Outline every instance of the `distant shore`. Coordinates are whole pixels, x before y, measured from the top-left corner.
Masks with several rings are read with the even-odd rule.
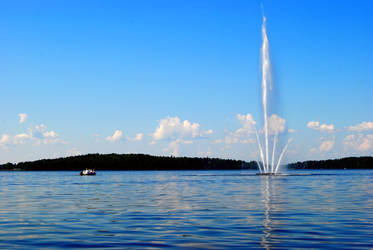
[[[100,171],[105,170],[241,170],[245,169],[250,170],[257,170],[257,164],[255,161],[247,162],[238,160],[211,158],[177,157],[167,156],[155,156],[143,154],[89,154],[84,155],[53,159],[47,159],[25,162],[21,162],[16,164],[10,163],[0,165],[0,170],[7,171],[79,171],[86,168],[92,168]],[[292,163],[287,165],[288,169],[300,170],[313,169],[373,169],[373,157],[368,156],[364,157],[351,157],[331,160],[313,161],[308,161]]]
[[[362,157],[348,157],[340,159],[323,160],[317,161],[308,161],[292,163],[287,165],[289,170],[290,169],[345,169],[373,169],[373,157],[369,156],[366,156]]]
[[[79,171],[86,168],[96,169],[101,171],[104,170],[228,170],[251,169],[256,169],[257,167],[255,162],[246,162],[237,160],[210,158],[203,158],[156,156],[141,154],[89,154],[85,155],[54,159],[48,159],[26,162],[21,162],[16,164],[8,163],[0,166],[0,170],[12,170],[35,171]]]

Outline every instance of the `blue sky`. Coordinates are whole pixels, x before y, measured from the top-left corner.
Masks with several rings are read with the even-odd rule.
[[[373,62],[373,1],[210,1],[3,1],[0,7],[0,83],[1,89],[0,108],[0,163],[12,162],[90,153],[145,153],[157,155],[206,156],[250,160],[258,159],[255,135],[249,122],[254,120],[259,130],[262,123],[260,92],[260,56],[262,15],[261,2],[266,16],[275,91],[274,105],[278,115],[287,121],[281,136],[283,143],[292,138],[285,162],[310,159],[322,159],[361,155],[373,155]]]

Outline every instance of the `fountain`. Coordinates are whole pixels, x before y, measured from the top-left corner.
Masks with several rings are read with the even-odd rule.
[[[261,162],[257,161],[257,164],[261,175],[276,175],[279,169],[281,161],[286,151],[291,140],[288,140],[287,144],[283,148],[277,159],[276,158],[276,147],[278,143],[278,139],[279,131],[275,129],[274,131],[270,131],[269,125],[269,121],[273,116],[277,117],[274,113],[270,118],[268,114],[269,112],[269,99],[273,86],[270,69],[269,47],[269,43],[267,34],[266,29],[266,18],[263,14],[262,35],[261,60],[262,72],[262,99],[263,117],[264,125],[262,131],[264,135],[264,148],[262,145],[259,135],[258,131],[256,129],[256,135],[259,151]],[[270,156],[270,148],[272,150],[271,159]],[[270,141],[271,139],[273,142],[271,148]]]

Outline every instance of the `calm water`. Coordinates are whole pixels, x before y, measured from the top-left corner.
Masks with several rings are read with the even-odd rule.
[[[303,248],[373,249],[373,171],[367,170],[355,171],[341,170],[339,171],[314,171],[302,172],[298,171],[289,173],[307,173],[312,175],[283,176],[279,177],[258,176],[252,171],[194,171],[100,172],[95,176],[79,176],[77,172],[0,172],[0,249],[19,248],[19,249],[96,248],[162,249],[166,248],[187,249],[194,249]]]

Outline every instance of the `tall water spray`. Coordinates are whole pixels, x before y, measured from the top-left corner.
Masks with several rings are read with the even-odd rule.
[[[266,30],[266,18],[263,14],[262,35],[261,59],[262,79],[262,98],[263,118],[264,124],[263,128],[264,140],[264,147],[263,149],[259,135],[256,130],[256,135],[261,161],[261,163],[258,162],[259,169],[262,173],[269,174],[275,174],[277,173],[282,159],[288,147],[290,140],[287,143],[281,152],[276,162],[276,145],[278,141],[278,135],[279,131],[276,129],[269,130],[269,120],[271,120],[268,115],[270,91],[272,91],[272,81],[270,69],[269,44],[268,38]],[[270,157],[270,140],[274,141],[272,142],[272,149],[271,160]]]

